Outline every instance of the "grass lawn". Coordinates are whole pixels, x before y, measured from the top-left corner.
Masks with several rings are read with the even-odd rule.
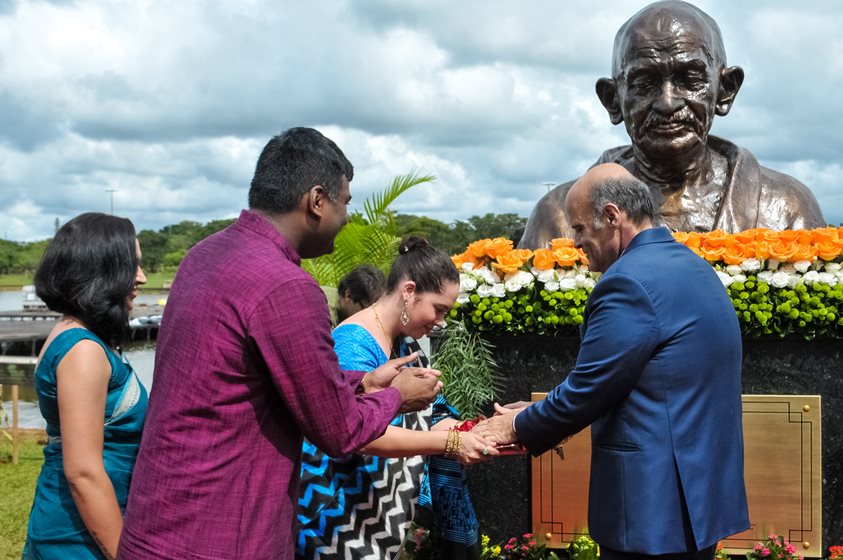
[[[0,289],[8,288],[11,289],[18,289],[25,285],[33,285],[33,276],[29,274],[4,274],[0,276]]]
[[[153,273],[145,271],[147,278],[147,282],[143,287],[144,290],[161,290],[164,283],[172,283],[175,276],[176,270],[170,271],[162,271]]]
[[[19,289],[23,286],[33,284],[33,279],[32,275],[24,274],[4,274],[0,276],[0,290],[7,289]],[[154,273],[148,272],[146,273],[148,281],[144,288],[148,290],[162,290],[164,283],[171,283],[175,276],[175,270],[170,271],[162,271]]]
[[[33,499],[37,478],[43,463],[43,444],[47,441],[44,432],[22,432],[20,447],[20,463],[16,465],[11,464],[11,442],[0,434],[0,559],[20,559],[25,540],[29,514]]]

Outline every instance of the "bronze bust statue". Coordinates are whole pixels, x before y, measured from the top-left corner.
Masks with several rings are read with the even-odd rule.
[[[616,162],[649,185],[664,224],[674,231],[710,231],[716,229],[734,232],[757,227],[779,230],[822,227],[826,225],[816,199],[805,185],[791,177],[761,166],[750,152],[727,141],[708,134],[715,115],[726,116],[743,82],[744,71],[738,66],[727,67],[725,51],[720,31],[714,20],[695,6],[681,1],[670,0],[651,4],[637,13],[621,27],[615,38],[612,63],[612,77],[597,80],[596,91],[613,124],[624,123],[632,144],[606,150],[595,164]],[[574,180],[557,186],[543,197],[532,212],[518,247],[527,248],[545,247],[552,238],[573,236],[564,212],[566,195]]]

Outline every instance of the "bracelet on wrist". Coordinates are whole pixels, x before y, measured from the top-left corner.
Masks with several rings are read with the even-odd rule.
[[[455,458],[459,453],[461,445],[461,431],[454,429],[449,429],[445,444],[444,455],[447,458]]]

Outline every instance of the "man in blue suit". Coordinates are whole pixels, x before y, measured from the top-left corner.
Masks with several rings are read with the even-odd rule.
[[[586,251],[590,270],[603,273],[587,302],[580,349],[574,370],[542,401],[527,407],[497,408],[499,414],[474,428],[495,438],[499,444],[520,441],[536,456],[590,425],[593,439],[589,501],[589,532],[601,546],[601,558],[712,559],[717,541],[749,527],[744,481],[741,394],[741,338],[734,308],[711,266],[673,238],[666,228],[653,226],[654,212],[648,187],[616,163],[593,167],[571,187],[566,199],[566,212],[574,233],[575,246]]]

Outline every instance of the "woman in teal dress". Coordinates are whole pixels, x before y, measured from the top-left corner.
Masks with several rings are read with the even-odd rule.
[[[116,557],[130,480],[141,436],[148,396],[128,362],[121,356],[120,345],[128,331],[128,319],[138,286],[147,282],[140,265],[140,249],[132,223],[128,219],[87,212],[62,225],[47,248],[35,276],[36,292],[51,310],[63,314],[46,340],[36,367],[35,382],[41,412],[47,423],[48,443],[44,449],[44,464],[38,479],[23,554],[24,559],[79,559]]]
[[[458,421],[458,412],[440,395],[426,411],[397,415],[384,435],[351,456],[330,458],[306,440],[303,450],[298,519],[300,524],[296,555],[298,560],[380,560],[398,557],[412,519],[432,530],[440,558],[467,560],[478,558],[480,553],[479,528],[468,493],[466,474],[462,466],[485,460],[497,454],[493,444],[474,433],[462,432],[458,445],[445,457],[450,428]],[[454,304],[459,291],[459,274],[449,257],[420,238],[410,238],[400,243],[399,254],[387,279],[387,292],[374,304],[343,321],[333,332],[336,353],[342,369],[370,371],[394,357],[410,354],[419,347],[415,341],[443,323],[444,316]]]

